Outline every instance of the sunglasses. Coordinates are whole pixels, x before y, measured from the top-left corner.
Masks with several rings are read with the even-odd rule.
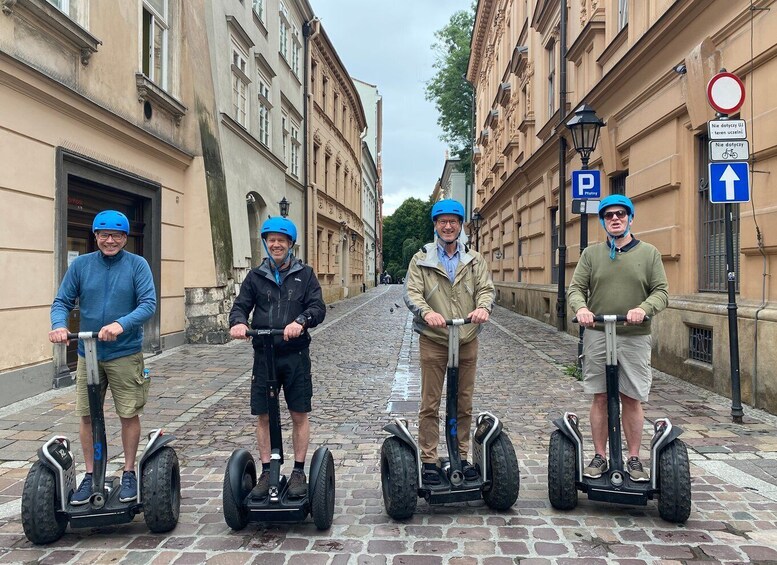
[[[627,211],[623,210],[618,210],[614,211],[608,211],[603,213],[603,217],[607,220],[612,220],[616,217],[619,219],[623,219],[628,215]]]

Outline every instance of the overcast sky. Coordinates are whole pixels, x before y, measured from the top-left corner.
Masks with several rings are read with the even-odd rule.
[[[383,100],[383,148],[382,155],[384,215],[389,215],[406,199],[412,196],[425,200],[431,193],[442,172],[447,145],[438,139],[441,132],[437,122],[438,114],[434,104],[425,100],[425,84],[433,75],[434,53],[431,48],[435,32],[447,24],[453,12],[471,7],[472,0],[310,0],[315,14],[319,17],[341,60],[352,77],[377,86]]]

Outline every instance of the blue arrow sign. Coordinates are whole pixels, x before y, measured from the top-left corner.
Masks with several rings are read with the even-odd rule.
[[[576,170],[572,172],[572,199],[578,199],[599,198],[601,194],[600,170]]]
[[[749,164],[746,162],[724,162],[716,163],[709,163],[709,173],[710,187],[709,194],[710,202],[715,203],[740,203],[750,201],[749,172]]]

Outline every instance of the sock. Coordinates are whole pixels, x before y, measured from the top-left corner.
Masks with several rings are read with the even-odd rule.
[[[262,463],[262,471],[269,471],[270,469],[270,463]]]
[[[124,470],[124,473],[132,473],[130,474],[134,475],[136,474],[134,470],[128,471],[129,470]]]
[[[300,462],[299,461],[295,461],[294,466],[294,470],[303,471],[304,473],[304,461]]]

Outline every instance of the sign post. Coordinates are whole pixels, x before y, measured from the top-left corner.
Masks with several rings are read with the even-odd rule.
[[[732,422],[741,424],[744,420],[741,398],[737,306],[736,301],[736,275],[734,259],[732,217],[733,213],[732,203],[746,202],[750,201],[749,172],[749,145],[746,139],[745,120],[728,120],[728,114],[737,112],[744,102],[745,94],[744,84],[735,74],[722,71],[711,78],[707,86],[707,95],[710,105],[718,112],[720,119],[709,122],[710,153],[709,172],[709,202],[724,204],[726,262],[727,266],[728,316],[732,403],[731,410]]]

